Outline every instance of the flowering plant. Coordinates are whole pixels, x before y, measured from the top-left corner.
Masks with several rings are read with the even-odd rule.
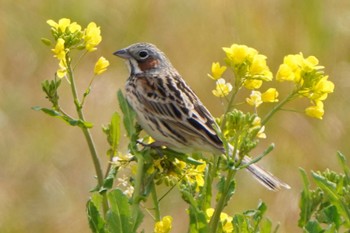
[[[210,78],[217,82],[212,94],[226,101],[224,114],[216,120],[220,128],[216,131],[224,143],[227,152],[225,155],[212,157],[195,154],[190,155],[176,152],[164,147],[156,148],[149,146],[153,139],[142,134],[142,130],[135,120],[135,114],[126,101],[121,91],[118,92],[118,100],[122,114],[114,113],[109,124],[103,127],[109,146],[107,150],[109,161],[105,172],[103,172],[90,129],[94,125],[85,119],[83,110],[85,101],[91,91],[91,87],[96,77],[106,71],[109,63],[104,57],[100,57],[92,70],[92,76],[85,91],[80,96],[77,90],[74,70],[85,55],[96,50],[102,40],[100,28],[93,22],[84,28],[68,19],[62,18],[57,22],[50,20],[46,21],[51,28],[54,44],[51,50],[58,61],[58,67],[53,80],[42,82],[42,88],[51,104],[51,108],[35,107],[33,108],[60,119],[72,126],[77,126],[82,130],[88,145],[95,168],[97,183],[87,204],[87,215],[92,232],[131,233],[138,231],[146,213],[154,220],[153,233],[166,233],[171,231],[173,218],[168,215],[162,216],[160,204],[173,189],[177,188],[188,205],[187,213],[190,220],[188,232],[221,232],[225,233],[238,232],[275,232],[269,219],[264,217],[267,207],[262,201],[255,209],[231,216],[223,211],[236,190],[235,174],[248,165],[240,164],[244,156],[250,155],[261,139],[267,138],[264,132],[266,124],[274,114],[283,109],[286,104],[297,98],[306,98],[312,104],[304,109],[307,116],[322,119],[324,112],[324,101],[334,89],[334,85],[323,72],[324,67],[318,65],[318,60],[312,56],[304,58],[303,54],[289,55],[285,57],[277,72],[275,80],[293,83],[291,92],[280,100],[281,96],[276,88],[268,88],[261,92],[264,82],[273,82],[274,76],[267,65],[267,57],[250,47],[236,44],[223,48],[225,55],[225,66],[217,62],[212,63]],[[64,78],[70,86],[77,117],[67,113],[59,103],[59,87]],[[253,107],[253,113],[245,113],[237,109],[237,93],[245,88],[251,92],[244,100],[248,105]],[[128,153],[122,153],[119,148],[121,129],[123,123],[128,139]],[[274,105],[267,114],[261,115],[258,111],[263,102]],[[261,159],[273,149],[273,144],[260,155],[249,162],[254,163]],[[159,197],[157,185],[164,185],[169,189]],[[144,203],[149,197],[152,201],[152,208],[147,208]],[[80,52],[81,56],[76,61],[73,53]],[[43,39],[44,44],[51,45],[51,40]],[[231,73],[230,79],[222,77],[229,72]],[[234,145],[234,151],[230,153],[229,145]],[[216,192],[212,191],[215,183],[218,187]],[[239,155],[238,159],[231,154]]]

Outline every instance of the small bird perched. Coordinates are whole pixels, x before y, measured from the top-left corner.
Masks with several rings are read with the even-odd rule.
[[[126,59],[130,74],[126,84],[126,99],[136,113],[138,122],[141,126],[150,136],[156,140],[156,145],[165,146],[176,151],[186,153],[190,153],[198,151],[219,154],[225,153],[223,144],[213,127],[216,123],[212,115],[182,78],[170,62],[163,52],[158,49],[155,45],[147,43],[137,43],[115,52],[114,55]],[[254,176],[258,180],[266,187],[271,190],[278,190],[282,187],[287,188],[291,188],[269,172],[264,170],[255,164],[250,164],[247,168]],[[250,158],[244,157],[242,163],[247,164],[250,162]]]

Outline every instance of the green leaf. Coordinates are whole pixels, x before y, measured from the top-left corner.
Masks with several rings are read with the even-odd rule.
[[[93,124],[89,122],[83,121],[79,119],[74,119],[68,116],[64,115],[60,112],[54,109],[44,108],[39,106],[35,106],[31,108],[36,111],[41,111],[53,117],[55,117],[64,121],[70,125],[73,126],[77,126],[85,128],[92,128],[93,126]]]
[[[109,138],[110,144],[113,150],[117,150],[119,145],[120,135],[120,116],[116,111],[112,116],[111,122],[110,125]]]
[[[118,168],[114,166],[113,166],[109,172],[109,173],[106,178],[105,178],[102,186],[99,190],[99,194],[100,193],[106,192],[106,191],[111,189],[113,186],[114,180],[117,174]]]
[[[319,174],[312,171],[312,175],[315,181],[320,188],[326,193],[329,198],[330,202],[336,207],[340,215],[342,215],[344,219],[346,227],[350,227],[350,210],[349,206],[345,203],[344,202],[342,198],[336,191],[337,191],[336,186],[333,182],[328,181],[326,178]]]
[[[209,232],[208,225],[206,218],[206,214],[205,213],[194,206],[190,206],[189,209],[189,215],[190,219],[189,232],[194,233],[207,233]]]
[[[324,232],[322,228],[318,222],[316,221],[309,221],[304,228],[304,230],[308,233],[322,233]]]
[[[134,218],[134,220],[132,228],[132,232],[136,232],[138,228],[142,222],[143,218],[144,218],[144,214],[142,212],[140,208],[139,209],[138,207],[137,212],[135,212],[136,216],[136,218]]]
[[[58,102],[59,98],[57,91],[61,83],[61,79],[54,78],[56,79],[52,80],[46,80],[41,83],[42,89],[45,93],[46,94],[46,98],[56,107],[58,106]]]
[[[339,159],[341,164],[344,171],[345,176],[348,184],[350,183],[350,168],[347,164],[347,162],[346,158],[342,153],[338,151],[337,153],[338,159]]]
[[[105,233],[104,227],[105,225],[105,223],[98,210],[92,200],[89,200],[87,203],[86,207],[87,211],[89,226],[93,233]]]
[[[341,219],[336,207],[333,205],[331,205],[324,208],[320,209],[317,216],[317,220],[321,223],[330,224],[334,223],[334,225],[338,228],[340,227],[341,223]]]
[[[115,189],[107,194],[108,199],[110,204],[110,208],[107,213],[106,220],[107,229],[112,233],[135,233],[132,229],[132,222],[131,213],[129,208],[130,206],[128,202],[128,198],[123,194],[121,190],[117,189]]]
[[[211,204],[212,194],[212,185],[214,178],[215,174],[212,173],[215,172],[213,163],[209,163],[209,165],[205,171],[204,182],[204,186],[199,196],[198,205],[199,205],[201,209],[205,210],[209,208],[210,208]]]
[[[127,132],[127,134],[129,138],[133,135],[134,135],[136,131],[134,125],[134,121],[136,114],[128,103],[126,99],[125,99],[121,90],[119,90],[117,94],[120,107],[122,111],[124,116],[123,120],[124,126]]]
[[[301,194],[300,204],[299,202],[301,212],[300,213],[299,217],[298,224],[300,227],[304,227],[310,219],[312,212],[310,204],[311,202],[311,197],[309,189],[310,184],[306,174],[305,170],[301,168],[299,168],[299,170],[303,179],[304,188]]]
[[[50,40],[46,38],[41,38],[41,40],[45,45],[50,46],[52,44],[51,40]]]
[[[271,220],[270,220],[266,218],[262,220],[260,226],[260,233],[271,233],[272,231],[272,224]]]
[[[189,215],[190,219],[189,232],[194,233],[207,233],[209,232],[206,214],[202,209],[198,208],[198,204],[193,195],[189,192],[185,190],[181,190],[182,196],[183,194],[183,198],[189,205]]]
[[[236,214],[233,218],[232,222],[234,227],[234,231],[232,232],[239,233],[251,233],[250,228],[250,224],[247,217],[241,214]]]

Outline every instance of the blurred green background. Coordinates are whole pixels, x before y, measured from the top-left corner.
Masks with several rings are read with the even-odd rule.
[[[0,11],[0,165],[0,232],[45,232],[58,233],[89,232],[85,211],[85,204],[95,183],[92,165],[83,136],[78,128],[69,127],[62,122],[30,109],[34,105],[49,106],[39,85],[43,80],[52,78],[58,65],[49,48],[41,43],[40,37],[51,37],[46,20],[68,17],[85,27],[89,22],[94,21],[101,26],[103,39],[99,49],[84,60],[84,66],[77,70],[78,86],[85,88],[90,78],[94,61],[103,54],[111,63],[109,70],[95,82],[93,90],[87,101],[86,114],[88,120],[95,123],[93,133],[105,168],[107,160],[104,156],[107,144],[100,126],[108,122],[112,113],[117,109],[116,91],[124,86],[128,73],[123,62],[112,55],[114,51],[135,42],[145,41],[154,43],[165,52],[184,78],[215,116],[221,115],[223,108],[219,100],[211,95],[214,84],[207,76],[213,61],[223,61],[222,47],[237,43],[254,47],[267,56],[270,68],[275,74],[285,55],[303,52],[305,56],[316,55],[336,86],[335,91],[325,102],[325,115],[323,120],[312,119],[298,113],[280,112],[266,127],[268,138],[260,143],[257,153],[274,141],[276,148],[262,163],[282,179],[291,185],[292,189],[275,193],[267,191],[243,172],[238,177],[238,190],[225,211],[230,214],[255,207],[260,199],[266,202],[269,208],[267,214],[274,223],[280,222],[280,232],[302,232],[297,227],[299,195],[302,185],[298,167],[308,170],[339,169],[335,151],[340,150],[350,158],[350,76],[350,0],[279,0],[213,1],[209,0],[125,1],[98,0],[86,1],[2,0]],[[186,206],[180,199],[178,193],[174,192],[162,202],[163,213],[174,216],[174,232],[185,232],[187,219]],[[63,84],[60,95],[63,107],[70,113],[74,110],[71,105],[67,84]],[[279,85],[281,95],[288,90],[288,85],[283,83]],[[297,103],[292,106],[303,110],[305,103]],[[146,223],[147,233],[152,228]]]

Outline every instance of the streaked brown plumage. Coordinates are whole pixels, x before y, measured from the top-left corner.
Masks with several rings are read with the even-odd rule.
[[[157,144],[166,146],[176,151],[188,153],[199,151],[220,154],[225,152],[223,146],[222,142],[216,133],[213,127],[215,123],[214,119],[210,113],[172,65],[163,52],[153,45],[148,43],[137,43],[113,53],[126,60],[129,68],[130,74],[126,84],[126,99],[135,111],[137,115],[138,122],[147,133],[155,139]],[[247,169],[265,186],[271,190],[277,190],[282,187],[289,188],[289,186],[261,168],[254,164],[247,166]],[[247,156],[242,162],[248,163],[250,159]]]

